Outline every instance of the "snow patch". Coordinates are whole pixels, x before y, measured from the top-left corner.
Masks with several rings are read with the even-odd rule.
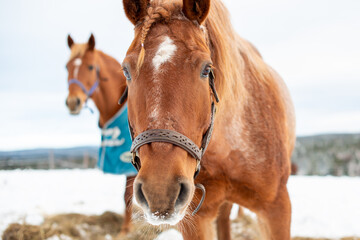
[[[183,240],[183,238],[181,234],[181,233],[174,229],[170,229],[170,230],[165,231],[160,234],[155,240],[170,240],[168,239],[175,240]]]
[[[8,224],[16,222],[20,223],[41,224],[43,216],[62,213],[101,214],[106,211],[111,211],[119,213],[124,213],[124,202],[123,197],[125,186],[125,176],[104,174],[98,170],[15,170],[11,171],[0,171],[0,237]],[[289,192],[292,203],[292,223],[291,230],[292,236],[338,238],[346,236],[360,236],[359,220],[360,212],[360,177],[337,177],[291,176],[288,185]],[[161,234],[156,240],[168,239],[177,240],[176,236],[181,236],[174,230],[169,230],[170,232]],[[234,207],[232,217],[237,213],[237,207]],[[166,236],[171,233],[171,237]],[[49,240],[58,240],[54,238]]]

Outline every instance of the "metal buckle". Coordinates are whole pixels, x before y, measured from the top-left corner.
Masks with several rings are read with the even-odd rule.
[[[136,152],[133,152],[132,155],[131,162],[135,167],[135,162]]]
[[[200,160],[197,160],[197,164],[196,169],[194,175],[194,179],[197,177],[200,172],[201,169]]]
[[[197,164],[196,169],[197,171],[200,167],[200,160],[197,160]]]
[[[132,154],[131,164],[132,162],[132,164],[138,172],[139,172],[139,171],[141,167],[141,163],[139,158],[136,154],[136,152],[135,150]]]

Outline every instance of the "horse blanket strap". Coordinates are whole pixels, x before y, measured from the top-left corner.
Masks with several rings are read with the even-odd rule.
[[[130,149],[132,142],[129,129],[127,113],[128,113],[127,105],[125,105],[102,127],[101,132],[101,146],[99,150],[99,158],[96,166],[106,173],[117,174],[124,174],[128,176],[132,176],[136,175],[137,171],[132,164],[132,154],[130,153]]]
[[[198,161],[195,177],[200,170],[200,162],[210,141],[213,129],[214,123],[214,116],[216,111],[215,105],[213,102],[211,108],[211,120],[210,125],[202,139],[201,149],[191,140],[187,137],[182,134],[172,130],[162,129],[153,129],[143,132],[136,137],[133,141],[130,151],[133,155],[132,164],[139,170],[140,166],[136,158],[137,158],[136,153],[141,146],[154,142],[166,142],[181,147]]]

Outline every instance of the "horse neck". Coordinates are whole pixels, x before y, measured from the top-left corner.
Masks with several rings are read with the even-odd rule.
[[[99,122],[100,126],[104,126],[105,123],[109,120],[119,111],[121,107],[118,102],[125,88],[126,84],[125,78],[122,73],[121,69],[121,65],[113,58],[105,54],[100,51],[97,51],[98,59],[100,70],[100,82],[98,91],[94,94],[92,98],[99,111],[100,115]]]

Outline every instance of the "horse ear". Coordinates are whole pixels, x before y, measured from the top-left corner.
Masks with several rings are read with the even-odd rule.
[[[184,14],[188,19],[192,21],[196,21],[200,24],[202,24],[206,18],[209,12],[210,8],[210,0],[183,0],[183,10],[182,10]]]
[[[71,48],[74,43],[73,39],[71,38],[70,33],[67,38],[68,45],[70,49],[71,49]]]
[[[150,0],[123,0],[123,4],[125,12],[126,15],[129,20],[135,25],[145,17],[146,15],[147,8],[149,4]]]
[[[92,33],[88,41],[88,50],[94,50],[95,46],[95,38],[93,34]]]

